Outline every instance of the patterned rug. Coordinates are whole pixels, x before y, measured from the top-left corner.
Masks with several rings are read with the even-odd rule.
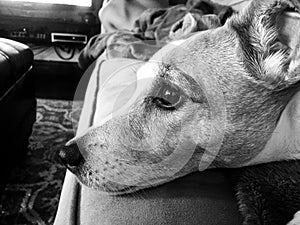
[[[9,182],[0,199],[0,225],[44,225],[53,224],[57,208],[65,172],[65,167],[59,163],[58,152],[67,141],[74,136],[74,131],[79,117],[81,106],[81,102],[75,102],[73,107],[73,101],[54,100],[38,99],[37,110],[37,119],[34,125],[32,134],[30,138],[29,151],[27,156],[19,167],[13,170]]]

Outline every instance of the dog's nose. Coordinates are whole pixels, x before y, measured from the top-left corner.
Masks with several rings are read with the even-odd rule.
[[[63,164],[70,167],[74,167],[78,166],[82,159],[83,159],[82,154],[81,154],[79,149],[76,143],[69,146],[65,146],[61,151],[60,149],[59,156]]]

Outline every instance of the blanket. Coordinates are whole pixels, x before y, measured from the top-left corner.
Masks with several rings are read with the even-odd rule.
[[[85,69],[103,53],[107,59],[116,58],[131,58],[146,61],[159,49],[167,43],[171,41],[187,37],[194,32],[215,28],[225,23],[226,19],[235,12],[229,7],[218,5],[206,0],[189,0],[186,5],[179,5],[164,9],[150,9],[145,11],[135,23],[134,27],[131,31],[125,30],[98,35],[92,38],[79,57],[79,64],[81,68]],[[287,224],[292,218],[295,212],[300,210],[300,161],[271,163],[243,168],[237,169],[230,169],[228,172],[242,218],[243,224],[265,224],[276,225]]]
[[[163,46],[171,41],[185,38],[189,35],[194,32],[215,28],[224,24],[227,18],[232,15],[233,11],[231,7],[219,5],[208,0],[190,0],[184,5],[177,5],[167,8],[158,9],[154,8],[147,9],[136,21],[132,30],[121,30],[97,35],[91,38],[87,45],[81,53],[79,57],[79,66],[85,70],[93,62],[104,52],[107,59],[116,58],[131,58],[145,61],[151,58],[151,56]]]
[[[242,168],[230,170],[229,174],[230,174],[239,209],[242,216],[243,224],[281,225],[286,224],[291,220],[296,212],[300,210],[300,160],[295,161],[277,162]]]

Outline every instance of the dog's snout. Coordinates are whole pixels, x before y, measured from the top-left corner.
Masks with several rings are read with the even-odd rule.
[[[60,149],[59,156],[60,158],[64,165],[71,167],[75,167],[79,165],[83,158],[78,147],[76,143],[69,146],[64,147],[61,151]]]

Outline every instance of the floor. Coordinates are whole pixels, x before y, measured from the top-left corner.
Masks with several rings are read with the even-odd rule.
[[[7,184],[0,197],[0,225],[49,225],[53,224],[59,200],[61,190],[66,169],[59,161],[58,153],[67,141],[73,138],[80,112],[81,106],[81,102],[76,102],[61,100],[37,99],[37,115],[32,134],[29,140],[29,145],[27,154],[20,164],[12,170]]]
[[[33,132],[30,138],[29,150],[25,158],[19,166],[12,171],[8,184],[0,196],[0,225],[48,225],[53,224],[65,172],[65,167],[59,163],[57,153],[69,139],[73,138],[74,132],[74,126],[79,117],[78,108],[75,109],[73,103],[74,95],[83,72],[78,68],[77,63],[59,62],[35,61],[33,71],[35,78],[36,95],[38,99],[37,112],[37,120],[33,128]]]

